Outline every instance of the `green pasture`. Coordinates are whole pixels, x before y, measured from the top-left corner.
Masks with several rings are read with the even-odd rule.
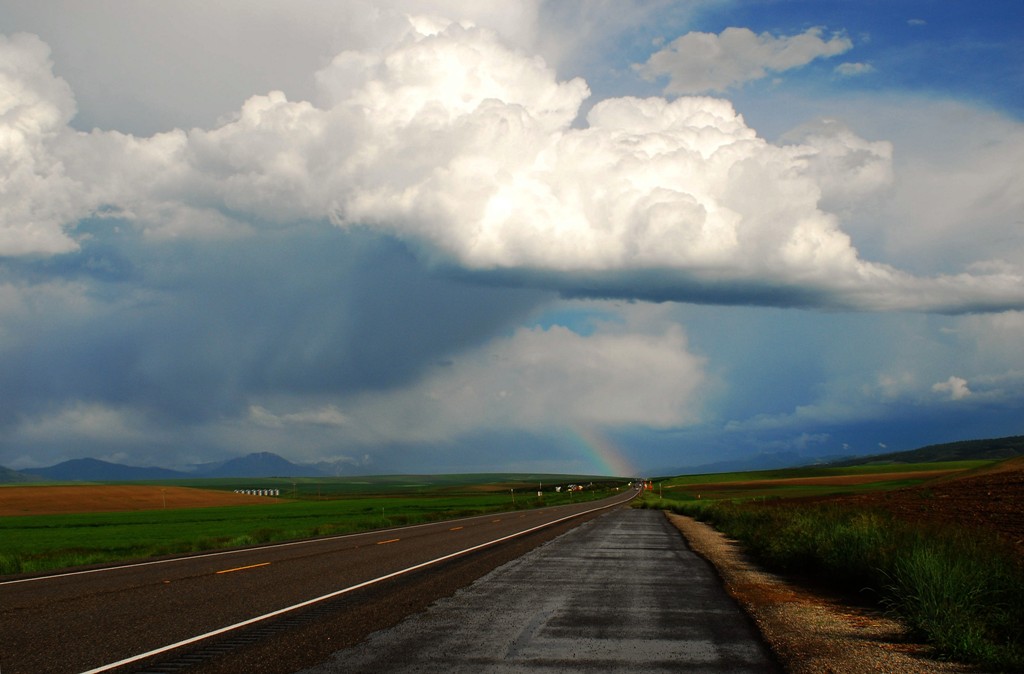
[[[322,479],[316,482],[286,481],[301,498],[290,500],[281,480],[227,480],[216,483],[220,489],[255,488],[280,488],[282,499],[268,499],[268,504],[208,508],[166,509],[129,512],[0,517],[0,575],[38,572],[67,567],[144,558],[363,531],[491,513],[593,500],[610,495],[626,483],[605,480],[575,494],[554,492],[555,479],[545,485],[543,497],[537,498],[538,483],[515,481],[482,485],[463,480],[459,484],[425,485],[423,481],[390,478],[386,480],[331,481]],[[210,483],[188,485],[212,488]]]

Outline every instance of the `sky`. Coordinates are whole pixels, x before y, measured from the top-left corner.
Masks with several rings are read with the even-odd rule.
[[[881,453],[941,442],[1024,433],[1024,6],[1018,0],[928,1],[529,0],[491,4],[458,0],[147,2],[129,0],[0,2],[0,465],[23,470],[87,456],[132,465],[176,468],[270,450],[298,463],[328,462],[338,474],[513,471],[641,475],[768,454],[803,459]]]

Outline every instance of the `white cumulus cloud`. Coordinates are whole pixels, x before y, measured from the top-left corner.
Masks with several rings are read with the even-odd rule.
[[[858,136],[844,124],[834,119],[819,119],[791,131],[783,136],[784,141],[799,146],[804,153],[802,157],[806,162],[805,173],[812,177],[821,190],[820,206],[832,211],[842,212],[852,210],[865,199],[883,192],[892,185],[894,177],[892,164],[893,154],[893,144],[888,141],[870,141]]]
[[[53,75],[48,46],[33,35],[17,34],[10,38],[0,35],[0,255],[58,254],[74,250],[78,247],[62,226],[89,213],[82,202],[80,185],[68,175],[54,148],[68,133],[67,124],[75,113],[74,99],[66,83]]]
[[[14,47],[30,67],[12,70],[11,83],[51,82],[31,118],[43,121],[38,139],[10,159],[15,173],[28,175],[29,189],[5,194],[4,205],[11,213],[41,212],[36,221],[7,217],[8,254],[46,251],[29,234],[48,233],[73,248],[66,232],[86,210],[127,219],[153,237],[234,236],[256,226],[330,220],[341,227],[369,227],[409,242],[425,259],[478,271],[509,273],[519,282],[546,283],[578,293],[676,300],[960,312],[1024,306],[1024,282],[1014,266],[977,274],[920,278],[860,258],[836,213],[890,184],[892,146],[863,139],[840,125],[825,123],[805,130],[795,143],[777,145],[760,138],[726,100],[705,97],[604,99],[592,107],[584,129],[573,124],[589,91],[583,79],[560,80],[543,60],[507,46],[490,30],[434,19],[409,21],[404,32],[386,47],[343,52],[317,74],[322,102],[292,101],[278,91],[251,97],[234,117],[213,129],[178,130],[143,138],[112,132],[78,133],[66,128],[71,94],[39,74],[48,70],[36,39]],[[800,61],[821,38],[813,31],[782,44],[769,42],[780,64]],[[59,156],[42,179],[38,165]],[[833,38],[826,49],[840,49],[844,39]]]
[[[665,92],[676,94],[690,94],[714,91],[720,92],[753,80],[764,78],[771,72],[782,72],[803,66],[818,58],[829,57],[844,53],[852,48],[852,42],[844,35],[835,35],[823,40],[823,29],[816,27],[794,36],[775,36],[767,33],[756,34],[747,28],[729,27],[718,34],[699,32],[690,32],[678,38],[637,67],[640,74],[650,80],[668,76]]]
[[[835,67],[834,72],[839,75],[845,77],[854,77],[869,74],[876,70],[870,63],[856,62],[845,62]]]
[[[968,386],[968,382],[962,378],[954,376],[950,376],[947,381],[935,383],[931,390],[934,392],[947,394],[951,400],[961,400],[973,394]]]

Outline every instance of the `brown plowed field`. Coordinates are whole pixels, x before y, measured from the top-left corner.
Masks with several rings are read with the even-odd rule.
[[[244,495],[231,492],[169,486],[165,487],[133,485],[83,485],[79,486],[30,486],[0,487],[0,516],[59,514],[91,512],[108,512],[179,508],[195,508],[221,506],[276,503],[282,500],[277,498]]]
[[[1024,557],[1024,457],[1003,462],[987,471],[935,482],[910,488],[835,497],[835,502],[851,505],[882,508],[908,521],[954,524],[965,527],[992,531],[1014,544],[1019,553]]]

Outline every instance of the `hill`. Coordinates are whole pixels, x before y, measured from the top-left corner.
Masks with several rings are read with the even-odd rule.
[[[130,466],[89,458],[69,460],[49,467],[33,469],[31,474],[52,481],[69,481],[106,482],[209,478],[302,477],[321,477],[325,472],[314,466],[295,464],[274,453],[261,452],[220,462],[197,465],[190,472],[157,467],[144,467]],[[4,479],[0,473],[0,482]]]
[[[978,460],[1002,460],[1024,455],[1024,436],[1011,436],[1002,438],[962,441],[931,445],[912,450],[848,459],[827,464],[834,467],[844,467],[874,463],[921,463],[945,461]]]
[[[0,466],[0,484],[22,483],[32,481],[33,477],[5,467]]]
[[[66,461],[49,467],[33,469],[32,474],[53,481],[120,481],[174,479],[190,476],[186,473],[163,468],[127,466],[91,458],[83,458]]]
[[[215,478],[234,477],[254,478],[259,477],[319,477],[325,474],[315,466],[295,464],[274,453],[262,452],[247,455],[216,464],[207,464],[207,467],[192,474],[193,477]]]

